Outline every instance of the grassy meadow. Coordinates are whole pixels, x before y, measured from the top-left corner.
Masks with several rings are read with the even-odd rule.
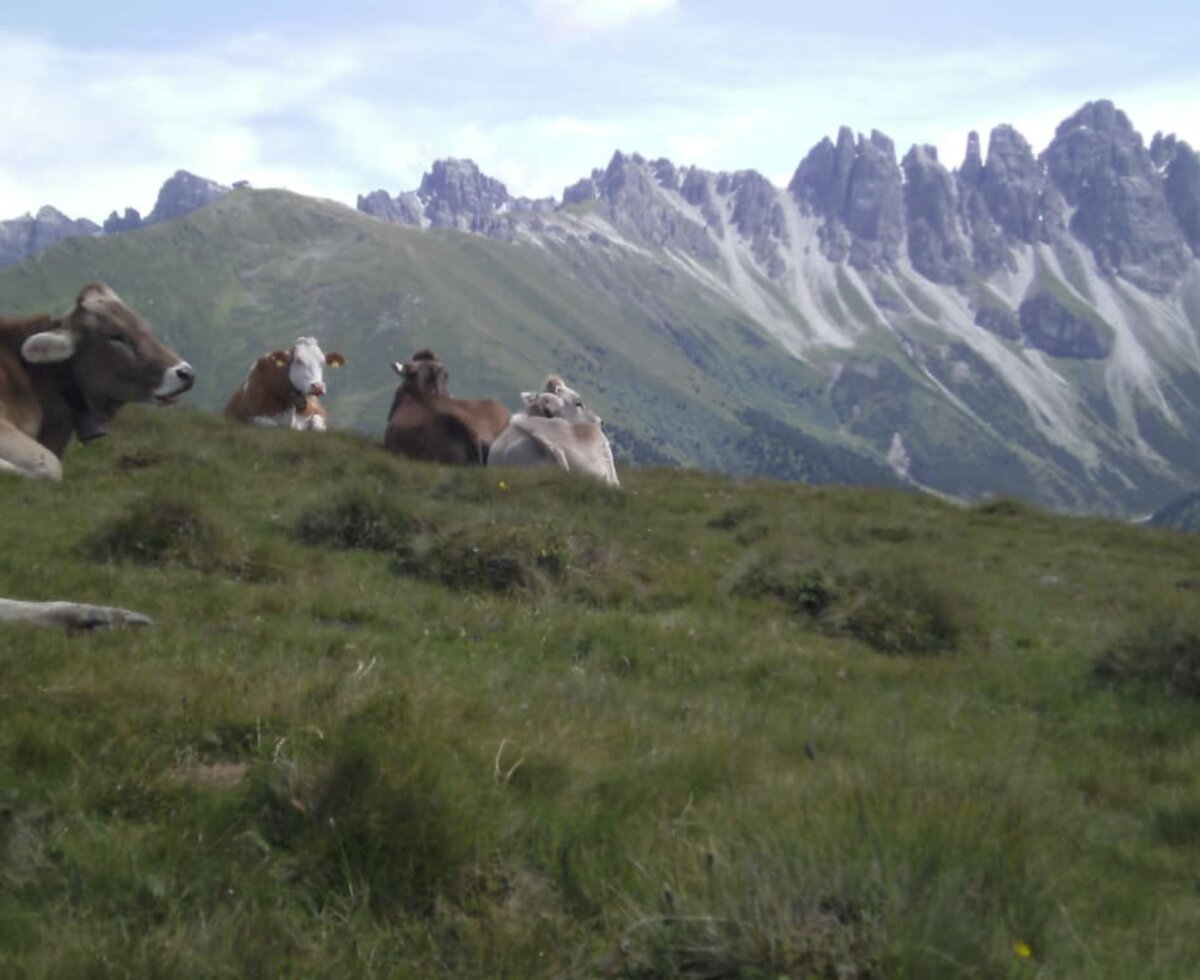
[[[126,409],[108,438],[69,452],[62,486],[0,480],[0,596],[84,600],[128,606],[156,617],[155,627],[71,635],[22,626],[0,632],[0,977],[839,978],[1038,977],[1185,978],[1200,965],[1200,540],[1176,532],[1052,515],[1004,498],[968,508],[896,491],[751,482],[680,469],[623,469],[621,491],[559,473],[449,469],[392,458],[363,436],[240,429],[195,410]]]

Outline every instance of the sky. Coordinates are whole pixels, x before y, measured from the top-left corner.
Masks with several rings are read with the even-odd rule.
[[[155,0],[95,4],[95,0],[43,0],[9,5],[0,16],[0,63],[5,66],[0,112],[0,220],[53,205],[69,215],[101,221],[113,210],[151,211],[160,185],[179,168],[228,185],[241,180],[353,204],[360,193],[413,190],[435,159],[468,157],[515,195],[561,197],[562,189],[607,163],[615,150],[716,170],[755,169],[783,187],[810,148],[843,125],[865,134],[876,128],[893,138],[900,156],[915,142],[933,145],[948,168],[961,164],[969,130],[986,135],[997,124],[1012,124],[1040,151],[1059,123],[1091,99],[1112,99],[1148,141],[1155,131],[1173,132],[1200,149],[1200,4],[1196,0],[1070,3],[1018,0],[987,4],[880,0],[817,4],[804,0],[357,0],[217,0],[177,5]]]

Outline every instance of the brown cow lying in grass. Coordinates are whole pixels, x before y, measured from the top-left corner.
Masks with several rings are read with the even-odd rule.
[[[192,387],[195,375],[190,365],[153,336],[148,324],[106,285],[90,284],[81,291],[71,312],[56,320],[45,314],[21,319],[0,319],[0,469],[27,477],[61,480],[61,460],[74,432],[84,441],[105,434],[105,426],[126,402],[169,403]]]
[[[340,352],[324,353],[314,338],[301,336],[289,350],[278,350],[260,355],[228,401],[224,413],[229,418],[262,426],[278,426],[298,430],[326,431],[327,415],[319,400],[326,391],[323,372],[325,366],[341,367],[346,361]]]
[[[612,486],[620,486],[609,442],[603,431],[600,417],[585,406],[578,393],[566,385],[560,377],[553,375],[547,378],[543,391],[521,393],[526,410],[513,415],[508,426],[491,448],[488,466],[534,466],[549,465],[595,477]]]
[[[195,375],[190,365],[153,335],[146,321],[105,285],[94,283],[82,288],[71,311],[56,320],[47,315],[0,320],[0,471],[37,479],[61,480],[61,460],[74,432],[82,441],[103,435],[107,424],[126,402],[169,403],[192,387]],[[149,617],[123,609],[62,602],[27,602],[0,598],[0,623],[25,622],[82,629],[116,623],[149,624]]]
[[[384,439],[385,448],[416,459],[453,464],[486,464],[491,445],[509,423],[509,411],[499,402],[491,399],[477,400],[455,398],[448,393],[448,371],[432,351],[426,349],[416,353],[408,363],[395,362],[392,369],[402,378],[389,413]]]

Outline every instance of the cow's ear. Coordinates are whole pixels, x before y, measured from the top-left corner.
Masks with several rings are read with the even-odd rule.
[[[340,352],[328,352],[325,358],[326,364],[332,367],[339,367],[344,366],[346,359]]]
[[[281,367],[286,366],[290,360],[290,355],[288,351],[278,350],[271,353],[269,356],[271,360],[276,366]]]
[[[526,391],[519,394],[522,402],[525,407],[531,407],[538,401],[539,393]]]
[[[26,362],[33,364],[43,364],[58,363],[68,360],[75,352],[77,345],[76,335],[68,329],[57,329],[33,334],[25,340],[21,348],[21,355]]]

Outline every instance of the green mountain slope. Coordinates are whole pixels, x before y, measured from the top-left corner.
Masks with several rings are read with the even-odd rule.
[[[729,302],[632,250],[506,244],[455,232],[426,233],[385,224],[336,204],[275,191],[238,191],[199,212],[134,233],[67,242],[20,265],[0,270],[0,307],[12,312],[61,307],[86,279],[108,281],[198,368],[195,404],[218,411],[257,355],[306,334],[347,355],[347,366],[329,378],[331,424],[380,435],[395,384],[389,363],[430,345],[449,366],[452,391],[464,397],[497,396],[515,409],[519,391],[537,387],[548,372],[560,372],[595,405],[614,434],[619,461],[677,461],[736,473],[761,473],[816,481],[897,482],[882,460],[820,425],[834,420],[824,402],[822,377],[788,357],[770,337]],[[756,417],[770,424],[747,428]]]
[[[154,628],[72,636],[26,626],[0,631],[0,976],[571,978],[1048,976],[1092,980],[1190,977],[1199,958],[1200,656],[1195,537],[1093,519],[1056,517],[1008,500],[961,508],[922,494],[751,481],[671,468],[627,468],[620,492],[561,473],[445,468],[402,461],[356,433],[306,434],[248,428],[184,407],[126,409],[107,438],[70,452],[60,486],[0,479],[0,596],[119,603],[154,616]]]
[[[1200,531],[1200,492],[1193,492],[1175,500],[1155,512],[1147,522],[1152,526],[1190,532]]]

